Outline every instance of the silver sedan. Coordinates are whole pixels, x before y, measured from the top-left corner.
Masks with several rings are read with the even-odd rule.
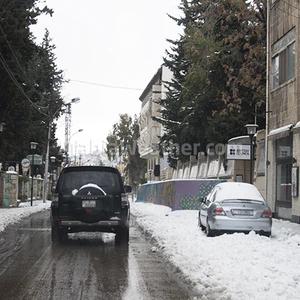
[[[220,232],[247,232],[254,231],[262,235],[269,236],[271,235],[272,220],[272,211],[257,188],[253,185],[247,183],[233,182],[225,182],[219,184],[214,187],[207,197],[203,199],[199,209],[198,220],[198,224],[207,236],[213,236]]]

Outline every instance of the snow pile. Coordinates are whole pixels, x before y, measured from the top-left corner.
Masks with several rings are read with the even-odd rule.
[[[42,210],[49,209],[51,201],[47,201],[46,203],[43,203],[43,201],[33,201],[33,206],[30,206],[32,202],[21,203],[23,202],[20,203],[18,208],[4,208],[0,209],[0,232],[4,230],[5,229],[7,225],[20,221],[23,217],[27,217],[33,213],[38,212]]]
[[[206,237],[197,225],[197,217],[198,211],[172,211],[167,207],[153,204],[135,203],[131,207],[131,211],[137,218],[137,222],[156,243],[157,247],[161,249],[168,260],[177,268],[181,270],[183,278],[191,282],[202,297],[198,299],[230,299],[235,300],[256,299],[295,299],[299,298],[300,284],[300,225],[280,220],[273,220],[272,237],[268,238],[258,235],[253,232],[247,235],[242,233],[226,234],[211,238]]]

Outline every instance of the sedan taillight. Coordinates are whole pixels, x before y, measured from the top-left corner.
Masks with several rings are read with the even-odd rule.
[[[263,212],[261,217],[262,217],[269,218],[267,217],[271,218],[272,216],[272,211],[268,210],[264,210],[264,212]]]
[[[219,206],[217,207],[213,210],[213,214],[216,215],[225,215],[225,213],[222,207]]]

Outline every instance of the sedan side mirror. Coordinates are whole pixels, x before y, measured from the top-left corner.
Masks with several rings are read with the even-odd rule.
[[[200,200],[201,203],[206,203],[207,199],[206,197],[201,197]]]

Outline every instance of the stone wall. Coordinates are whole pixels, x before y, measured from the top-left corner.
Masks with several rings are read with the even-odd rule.
[[[5,172],[1,171],[0,172],[0,207],[2,207],[4,202],[4,194],[5,178]]]
[[[5,173],[4,192],[4,197],[2,205],[4,207],[17,207],[18,205],[17,197],[18,195],[18,173],[13,171],[9,171]]]
[[[0,208],[7,207],[17,207],[20,201],[31,201],[31,186],[32,182],[30,176],[27,180],[21,179],[17,172],[10,171],[6,172],[0,171]],[[42,199],[43,195],[43,179],[34,177],[33,180],[33,199]]]

